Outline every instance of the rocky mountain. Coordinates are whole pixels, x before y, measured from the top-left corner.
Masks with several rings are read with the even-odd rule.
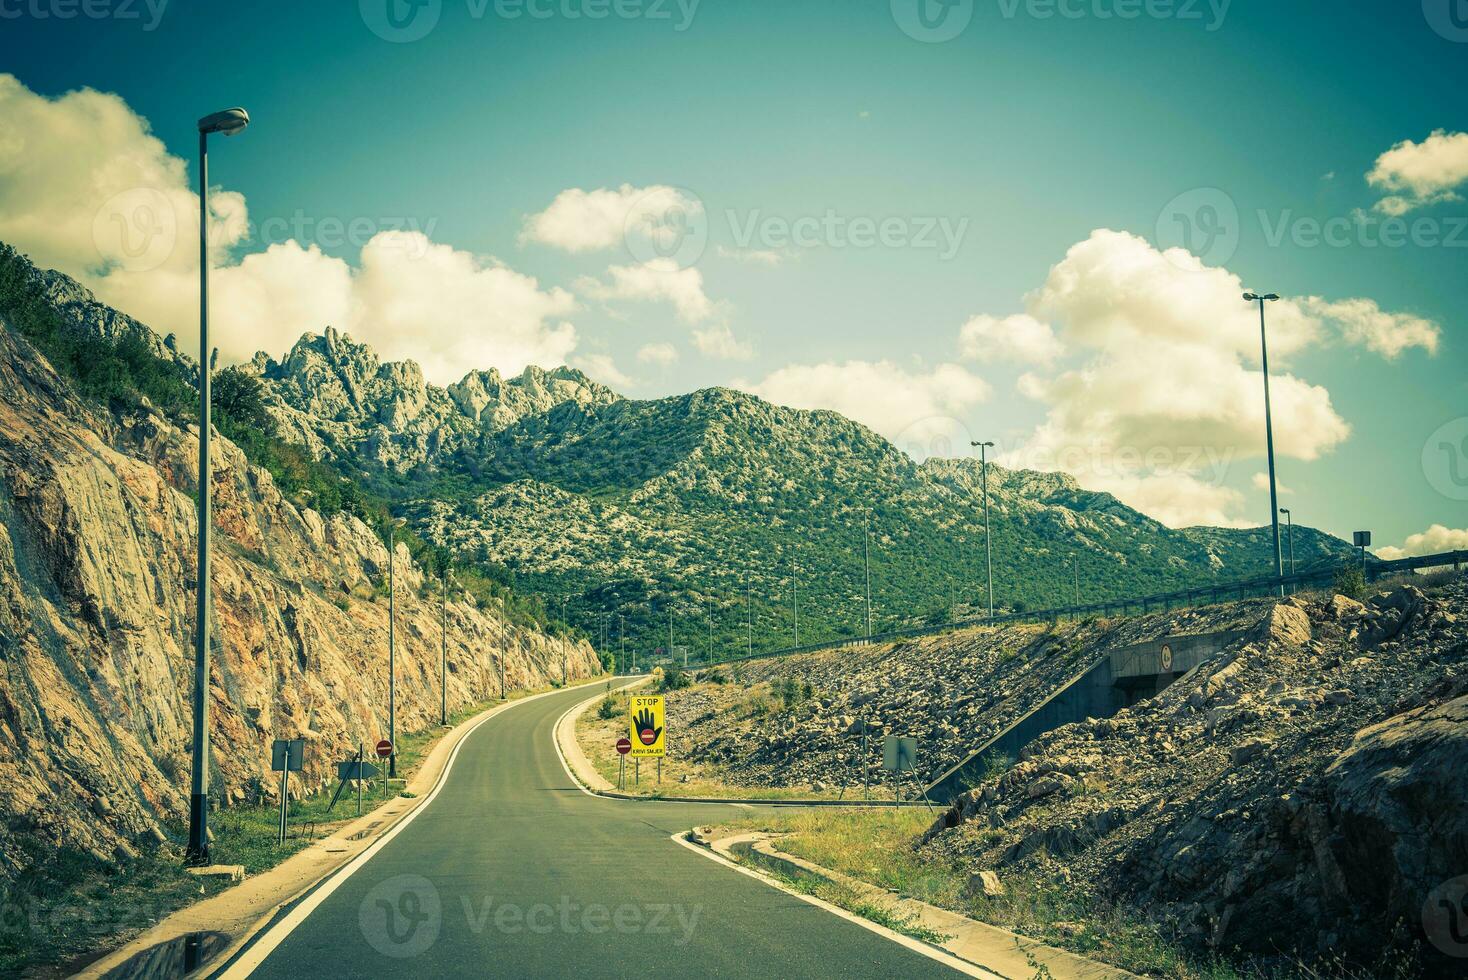
[[[741,392],[719,388],[648,401],[621,398],[574,372],[531,372],[471,401],[465,393],[481,375],[441,392],[425,385],[413,364],[383,365],[364,347],[332,332],[304,339],[282,366],[256,360],[279,419],[314,451],[362,461],[368,481],[397,499],[423,535],[509,569],[521,587],[568,606],[568,617],[592,634],[627,623],[629,641],[642,650],[666,646],[671,615],[674,646],[743,648],[747,613],[753,612],[757,648],[794,643],[798,582],[802,641],[856,635],[863,627],[865,527],[871,528],[874,627],[879,629],[973,613],[985,572],[979,461],[934,459],[919,465],[872,431],[835,413],[782,408]],[[1003,609],[1024,609],[1170,590],[1264,574],[1272,567],[1269,543],[1244,531],[1176,531],[1063,475],[990,467],[996,602]],[[1302,526],[1294,534],[1300,567],[1347,558],[1350,548],[1339,540]]]
[[[149,391],[170,391],[182,362],[143,326],[105,309],[70,280],[37,279],[9,252],[0,263],[0,882],[57,853],[79,852],[107,862],[150,845],[187,810],[191,718],[197,425],[165,413],[135,393],[126,405],[78,395],[79,387],[136,393],[152,371]],[[302,786],[317,788],[359,743],[380,737],[386,726],[387,550],[375,531],[346,511],[327,517],[294,501],[227,439],[215,439],[215,646],[210,688],[215,797],[224,805],[272,795],[269,744],[274,737],[305,736],[309,742]],[[587,676],[601,670],[592,649],[513,622],[503,601],[454,590],[447,607],[450,711],[512,690]],[[397,556],[398,723],[404,733],[438,722],[439,594],[400,542]],[[33,337],[100,376],[62,377],[27,338]]]
[[[527,416],[543,413],[563,403],[594,405],[615,402],[619,396],[573,369],[564,367],[549,371],[530,366],[520,376],[506,380],[497,370],[475,371],[447,389],[428,384],[416,362],[382,362],[373,350],[328,326],[322,335],[304,335],[281,363],[258,353],[248,368],[267,382],[268,407],[288,436],[306,445],[320,458],[364,462],[398,474],[471,449],[479,436],[496,433]]]

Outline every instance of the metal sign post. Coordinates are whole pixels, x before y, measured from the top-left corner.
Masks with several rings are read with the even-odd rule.
[[[281,773],[279,826],[278,831],[278,843],[285,844],[288,834],[288,811],[289,773],[302,771],[304,756],[304,739],[292,739],[288,740],[276,739],[272,746],[272,770]]]
[[[900,779],[901,773],[904,769],[915,774],[915,767],[917,747],[917,739],[910,737],[901,737],[894,735],[886,735],[883,742],[883,768],[893,772],[895,798],[901,802]]]
[[[615,748],[618,753],[620,762],[619,771],[619,778],[618,789],[625,789],[625,764],[627,755],[631,752],[632,744],[629,738],[622,737],[617,740]]]

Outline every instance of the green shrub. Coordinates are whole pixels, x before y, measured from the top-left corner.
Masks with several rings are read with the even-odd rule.
[[[1355,565],[1349,565],[1341,569],[1336,575],[1334,585],[1336,592],[1353,599],[1360,600],[1364,598],[1367,592],[1367,585],[1363,570]]]

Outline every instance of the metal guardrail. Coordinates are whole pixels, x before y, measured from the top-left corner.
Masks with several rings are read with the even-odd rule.
[[[1239,581],[1151,595],[985,617],[971,617],[941,624],[909,627],[861,637],[841,637],[810,644],[730,657],[716,662],[720,664],[780,657],[941,634],[975,626],[1038,622],[1093,615],[1127,615],[1130,609],[1144,615],[1156,608],[1162,612],[1175,606],[1206,604],[1262,596],[1276,592],[1282,587],[1332,585],[1341,573],[1358,565],[1356,560],[1307,570],[1279,577],[1265,576]],[[1368,582],[1399,572],[1450,566],[1460,572],[1468,562],[1468,550],[1459,550],[1428,556],[1383,560],[1368,555],[1364,572]]]

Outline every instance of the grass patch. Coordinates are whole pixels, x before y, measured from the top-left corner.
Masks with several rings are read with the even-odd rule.
[[[969,873],[977,869],[914,849],[915,840],[932,824],[933,815],[925,810],[795,810],[755,814],[725,825],[728,831],[762,831],[783,834],[778,846],[782,851],[880,887],[1085,955],[1140,975],[1181,980],[1367,980],[1371,978],[1407,979],[1419,975],[1411,954],[1384,952],[1379,962],[1364,969],[1338,961],[1270,966],[1194,953],[1175,942],[1137,914],[1094,897],[1086,889],[1054,881],[1000,871],[1007,893],[992,899],[968,890]],[[907,935],[914,935],[865,908],[862,898],[838,887],[817,892],[807,881],[794,886]]]

